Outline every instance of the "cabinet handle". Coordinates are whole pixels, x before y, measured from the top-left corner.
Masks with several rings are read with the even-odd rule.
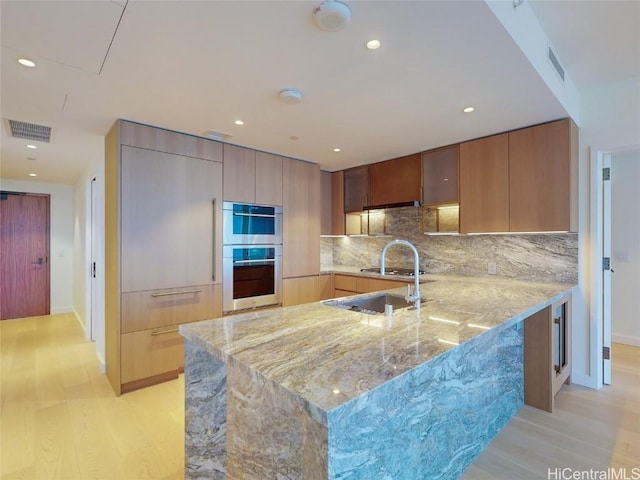
[[[170,292],[152,293],[151,296],[153,297],[157,297],[168,296],[186,294],[196,293],[200,293],[203,291],[200,289],[195,289],[193,290],[186,290]]]
[[[153,336],[157,336],[172,333],[178,332],[179,331],[178,328],[172,328],[174,329],[170,329],[161,331],[154,331],[150,334]]]
[[[239,260],[234,260],[233,263],[234,265],[239,264],[243,264],[264,263],[275,263],[275,259],[271,258],[272,259],[266,258],[268,259],[259,259]]]
[[[214,198],[212,200],[213,213],[212,215],[213,223],[212,230],[213,228],[212,245],[212,279],[215,283],[216,277],[216,199]]]

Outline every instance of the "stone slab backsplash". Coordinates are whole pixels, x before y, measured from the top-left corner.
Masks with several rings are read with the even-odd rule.
[[[479,276],[488,274],[488,262],[496,263],[496,275],[520,280],[577,283],[578,234],[531,234],[436,236],[422,234],[421,208],[408,207],[385,210],[385,236],[371,237],[321,237],[321,265],[324,270],[334,266],[363,267],[379,266],[380,252],[390,240],[398,238],[408,240],[416,246],[420,254],[420,267],[429,273]],[[406,246],[394,246],[388,250],[387,266],[413,268],[413,255]]]

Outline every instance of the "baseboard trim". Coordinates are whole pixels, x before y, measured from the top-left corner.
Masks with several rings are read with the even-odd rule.
[[[71,307],[57,307],[55,308],[50,308],[50,313],[51,315],[60,314],[71,313],[75,313],[75,310]]]
[[[631,346],[640,347],[640,338],[622,335],[614,334],[612,332],[612,342],[614,343],[618,343],[627,345]]]
[[[75,308],[74,308],[72,312],[80,325],[85,335],[84,335],[86,340],[87,335],[87,331],[86,330],[85,325],[79,315]]]

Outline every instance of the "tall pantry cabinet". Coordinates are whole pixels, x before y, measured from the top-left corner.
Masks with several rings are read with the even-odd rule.
[[[211,140],[124,121],[118,121],[106,137],[105,154],[106,192],[105,240],[106,279],[106,364],[107,376],[115,392],[119,394],[176,377],[183,368],[183,340],[178,331],[178,324],[222,316],[221,230],[222,226],[222,144]]]

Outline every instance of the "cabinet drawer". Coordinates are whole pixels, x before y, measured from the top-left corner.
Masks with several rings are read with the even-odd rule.
[[[339,290],[344,290],[353,292],[357,292],[357,277],[341,275],[334,275],[334,289]]]
[[[123,293],[121,297],[121,332],[126,333],[208,319],[222,316],[222,287],[218,285],[201,285],[162,290]]]
[[[391,280],[372,278],[361,277],[357,279],[357,293],[366,293],[403,287],[404,286],[406,287],[407,283],[413,283],[413,277],[406,277],[406,280]]]
[[[165,373],[176,371],[176,377],[179,369],[183,368],[184,358],[184,338],[178,333],[177,326],[145,330],[121,335],[121,380],[123,384]]]

